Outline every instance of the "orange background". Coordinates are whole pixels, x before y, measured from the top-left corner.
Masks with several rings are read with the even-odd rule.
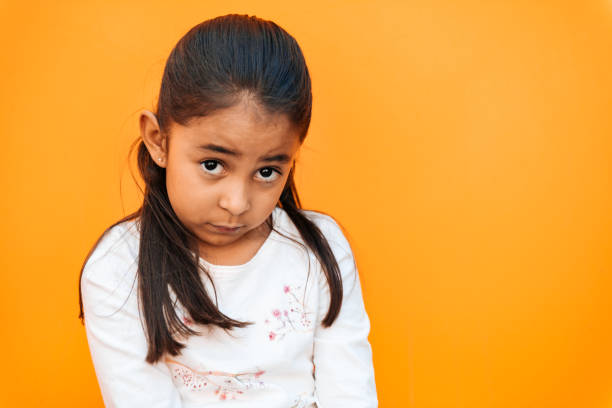
[[[126,161],[128,146],[137,135],[137,112],[154,106],[165,59],[174,44],[189,28],[205,19],[233,12],[275,20],[299,41],[312,74],[314,103],[311,128],[298,167],[297,184],[306,207],[331,213],[346,227],[360,270],[369,317],[379,399],[382,407],[612,407],[612,205],[611,200],[612,118],[612,1],[306,1],[146,1],[36,2],[0,1],[0,93],[2,217],[0,303],[2,363],[0,406],[36,407],[103,406],[82,326],[78,320],[77,278],[84,256],[105,226],[137,207],[139,198]]]

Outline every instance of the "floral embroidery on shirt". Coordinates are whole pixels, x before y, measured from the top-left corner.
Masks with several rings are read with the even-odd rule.
[[[305,408],[309,406],[314,403],[319,404],[316,398],[311,394],[303,393],[294,398],[290,407],[291,408]]]
[[[252,372],[234,373],[230,373],[218,371],[197,371],[166,357],[165,362],[171,365],[171,371],[174,379],[182,382],[185,387],[192,391],[211,391],[221,400],[235,399],[242,394],[249,390],[263,388],[266,386],[264,382],[258,379],[264,374],[265,370],[259,370]]]
[[[286,297],[287,301],[285,307],[272,309],[270,312],[271,316],[265,320],[265,324],[269,327],[267,336],[270,341],[280,340],[288,333],[294,331],[302,332],[309,331],[312,327],[312,320],[310,317],[311,313],[307,311],[303,300],[300,300],[296,294],[302,287],[300,286],[293,287],[288,285],[284,285],[282,290]]]

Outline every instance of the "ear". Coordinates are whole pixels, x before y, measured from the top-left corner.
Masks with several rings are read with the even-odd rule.
[[[146,110],[141,113],[139,118],[140,134],[146,147],[154,162],[159,166],[165,168],[167,161],[167,141],[166,137],[162,135],[156,116],[151,112]]]

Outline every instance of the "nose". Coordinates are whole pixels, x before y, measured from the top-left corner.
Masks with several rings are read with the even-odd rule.
[[[250,201],[248,191],[248,186],[246,186],[244,182],[235,182],[227,184],[223,190],[218,202],[220,207],[226,210],[235,216],[238,216],[250,209]]]

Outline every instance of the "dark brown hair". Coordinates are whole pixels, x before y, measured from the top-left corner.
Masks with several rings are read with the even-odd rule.
[[[246,93],[271,113],[286,114],[293,125],[300,129],[300,142],[306,137],[311,118],[312,98],[310,76],[301,50],[294,38],[274,22],[247,15],[230,14],[205,21],[192,28],[181,38],[170,53],[164,69],[156,113],[161,133],[167,133],[172,122],[184,125],[191,119],[233,106]],[[143,203],[139,209],[114,223],[99,237],[84,261],[79,278],[79,318],[84,321],[82,296],[80,283],[87,261],[107,231],[125,221],[135,219],[139,222],[140,240],[137,271],[139,299],[142,305],[148,345],[146,360],[150,363],[157,362],[165,352],[176,356],[185,345],[173,338],[173,332],[185,336],[199,334],[186,326],[176,314],[169,288],[175,293],[176,298],[195,322],[205,325],[211,324],[226,329],[245,326],[251,323],[234,320],[222,313],[207,293],[198,271],[203,271],[212,284],[212,278],[199,262],[195,236],[180,222],[172,208],[167,194],[165,169],[155,164],[140,137],[132,146],[130,154],[137,143],[138,169],[145,183]],[[294,167],[292,167],[278,204],[288,215],[298,230],[305,244],[315,254],[326,276],[330,291],[330,305],[322,324],[329,327],[339,314],[342,301],[342,282],[338,264],[326,239],[317,226],[303,214],[294,179]],[[268,217],[267,224],[273,228],[272,219]]]

